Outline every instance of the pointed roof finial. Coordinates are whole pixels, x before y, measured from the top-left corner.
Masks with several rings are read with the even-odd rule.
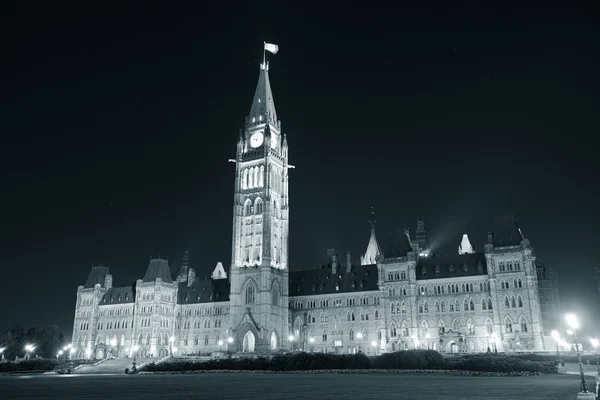
[[[381,250],[376,238],[375,227],[376,221],[375,217],[375,213],[373,208],[371,205],[370,217],[369,221],[371,224],[371,233],[367,249],[365,253],[361,258],[361,265],[366,265],[375,264],[377,261],[377,257],[382,254]]]

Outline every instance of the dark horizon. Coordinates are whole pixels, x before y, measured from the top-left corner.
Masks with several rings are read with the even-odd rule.
[[[341,256],[350,250],[356,263],[369,240],[369,208],[376,208],[378,239],[385,245],[388,233],[402,226],[414,233],[418,218],[424,218],[430,242],[441,253],[455,252],[465,232],[477,251],[482,251],[495,216],[514,214],[541,262],[560,274],[562,309],[577,313],[588,336],[598,331],[598,293],[593,276],[599,260],[597,228],[600,224],[597,155],[589,139],[598,128],[598,26],[587,8],[520,9],[431,7],[380,10],[299,6],[230,8],[214,5],[193,10],[125,6],[97,9],[48,7],[31,12],[16,4],[5,13],[7,73],[2,75],[0,125],[5,137],[3,219],[0,237],[6,284],[1,294],[0,327],[59,325],[67,338],[71,333],[77,286],[84,283],[92,264],[108,264],[116,286],[125,286],[143,276],[150,257],[167,257],[174,274],[186,247],[198,276],[207,276],[220,260],[228,271],[231,260],[231,236],[234,166],[226,161],[234,157],[238,133],[250,108],[261,62],[263,41],[279,44],[280,52],[269,57],[274,102],[289,144],[290,162],[297,168],[290,171],[290,269],[315,268],[324,262],[327,249],[335,248]]]

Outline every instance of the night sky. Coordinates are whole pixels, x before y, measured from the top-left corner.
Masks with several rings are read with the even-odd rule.
[[[58,325],[70,336],[77,286],[83,284],[93,263],[107,263],[118,287],[142,278],[151,256],[168,257],[174,274],[187,247],[198,276],[208,275],[218,261],[230,266],[234,165],[226,161],[235,156],[237,135],[250,109],[265,40],[280,45],[280,53],[269,57],[274,100],[290,149],[290,226],[290,268],[313,268],[325,262],[327,248],[352,252],[356,261],[368,244],[370,205],[376,209],[380,242],[384,246],[389,232],[403,226],[415,232],[417,217],[423,217],[436,253],[455,253],[463,233],[468,233],[476,250],[482,251],[495,216],[513,214],[541,260],[560,274],[563,308],[577,312],[590,333],[590,316],[599,312],[593,269],[600,262],[598,164],[600,37],[598,15],[583,6],[571,9],[360,9],[273,5],[251,2],[251,7],[217,2],[205,8],[179,9],[145,5],[119,6],[42,6],[21,2],[3,7],[3,72],[0,76],[0,131],[2,135],[0,222],[0,267],[2,271],[0,330],[17,323],[27,326]]]

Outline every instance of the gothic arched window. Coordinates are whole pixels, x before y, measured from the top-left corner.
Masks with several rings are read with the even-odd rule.
[[[263,203],[261,199],[259,198],[258,197],[255,201],[255,214],[262,214],[263,212]]]
[[[255,303],[255,288],[253,284],[251,283],[249,283],[246,288],[246,294],[245,292],[246,298],[245,304],[251,304]]]

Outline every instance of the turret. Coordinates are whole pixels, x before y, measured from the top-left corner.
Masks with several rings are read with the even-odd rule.
[[[370,220],[371,224],[371,233],[366,252],[364,254],[361,258],[361,265],[368,265],[377,263],[377,257],[382,254],[381,250],[377,241],[375,231],[375,215],[373,210],[371,210],[371,216]]]
[[[189,268],[188,273],[187,286],[190,287],[194,282],[196,277],[195,272],[196,271],[192,268]]]
[[[185,250],[183,257],[182,256],[182,261],[180,269],[177,275],[177,282],[180,283],[186,282],[188,278],[189,260],[189,250]]]

